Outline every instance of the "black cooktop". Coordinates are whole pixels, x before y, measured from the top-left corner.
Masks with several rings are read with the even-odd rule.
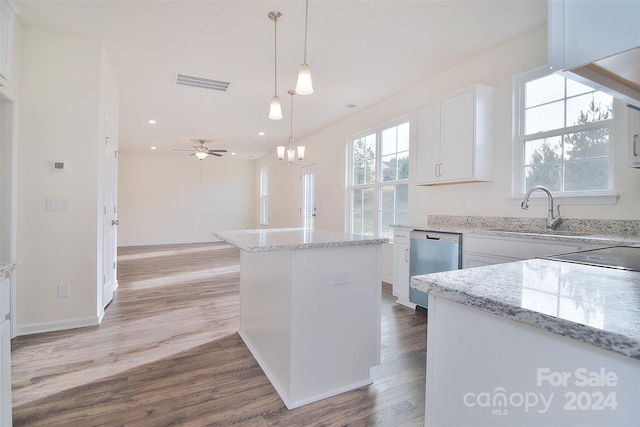
[[[611,247],[589,250],[543,257],[545,259],[575,263],[623,270],[640,272],[640,246],[613,246]]]

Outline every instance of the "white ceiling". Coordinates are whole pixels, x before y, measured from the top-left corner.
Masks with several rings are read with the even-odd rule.
[[[39,25],[103,39],[112,65],[120,96],[120,151],[148,151],[152,145],[163,151],[190,146],[193,139],[210,139],[209,147],[237,152],[239,157],[260,157],[288,139],[290,127],[290,98],[286,90],[294,88],[298,65],[302,62],[305,0],[268,1],[231,0],[225,1],[205,0],[195,1],[123,0],[45,1],[23,0],[18,2],[22,25]],[[426,78],[449,68],[546,22],[546,0],[460,0],[366,1],[310,0],[309,5],[308,50],[307,61],[311,67],[315,92],[311,95],[294,97],[294,134],[297,139],[375,103]],[[284,120],[272,121],[267,118],[269,102],[274,90],[274,23],[266,17],[270,10],[279,10],[284,16],[278,23],[278,94],[282,101]],[[222,92],[174,85],[176,72],[232,82],[230,91]],[[147,119],[157,119],[157,125],[148,125]]]

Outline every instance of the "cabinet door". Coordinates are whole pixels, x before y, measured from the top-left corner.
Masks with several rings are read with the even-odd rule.
[[[474,137],[475,119],[474,92],[467,92],[441,102],[441,127],[442,131],[440,159],[441,163],[440,172],[442,180],[450,181],[471,179],[473,175],[474,151],[475,138]]]
[[[393,294],[397,297],[398,301],[403,303],[409,301],[409,288],[410,284],[409,261],[409,245],[394,243],[394,269],[393,276],[394,280],[393,287]]]
[[[620,1],[602,0],[580,1],[556,0],[548,2],[549,56],[549,64],[554,71],[572,69],[617,53],[622,52],[640,45],[640,2],[634,1]]]
[[[0,320],[0,426],[12,426],[12,408],[11,385],[11,365],[10,356],[11,352],[10,345],[10,322],[3,319]]]
[[[640,168],[640,113],[632,109],[629,109],[630,128],[628,146],[628,163],[630,167]]]
[[[415,179],[417,184],[432,183],[439,181],[438,171],[440,161],[441,117],[440,104],[435,104],[419,111],[417,115],[417,122],[416,167]]]
[[[640,42],[640,2],[634,1],[620,1],[599,0],[595,1],[564,1],[565,45],[565,67],[569,69],[636,47]]]

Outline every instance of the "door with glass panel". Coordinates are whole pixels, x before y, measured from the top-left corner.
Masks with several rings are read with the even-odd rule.
[[[313,229],[315,226],[317,210],[315,200],[315,170],[314,166],[302,167],[301,184],[302,182],[302,205],[300,210],[302,219],[302,227],[309,229]]]

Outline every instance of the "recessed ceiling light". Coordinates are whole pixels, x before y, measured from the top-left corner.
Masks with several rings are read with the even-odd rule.
[[[152,150],[156,150],[158,148],[155,146],[150,146],[149,148]]]
[[[257,135],[264,136],[265,134],[265,132],[261,131],[257,133],[259,134]]]
[[[155,124],[157,123],[156,120],[150,119],[148,121],[149,124]]]
[[[235,152],[231,152],[231,155],[234,156],[237,154]]]

